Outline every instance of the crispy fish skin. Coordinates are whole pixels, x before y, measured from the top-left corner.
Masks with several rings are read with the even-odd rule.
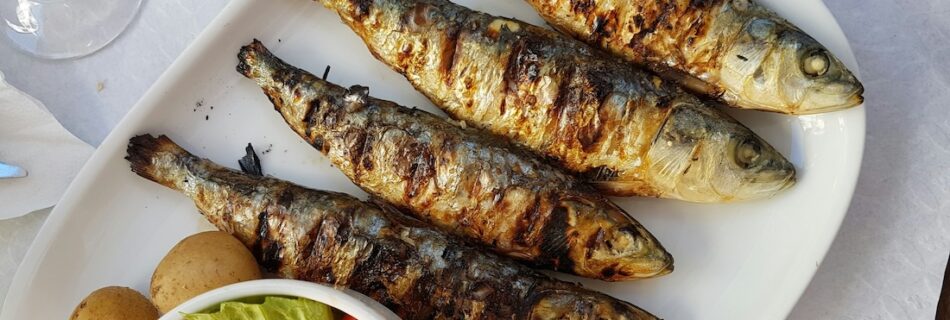
[[[250,249],[264,268],[283,277],[330,284],[355,290],[380,302],[405,319],[657,319],[653,315],[633,305],[576,285],[552,279],[513,261],[477,250],[419,221],[371,203],[362,202],[345,194],[307,189],[281,180],[245,174],[218,165],[190,154],[165,136],[155,137],[144,135],[130,139],[127,158],[134,173],[191,197],[201,213],[221,230],[236,236]]]
[[[627,60],[648,68],[668,79],[675,81],[694,92],[716,98],[736,107],[792,114],[809,114],[834,111],[856,106],[863,102],[863,86],[841,61],[809,35],[768,9],[751,0],[643,0],[639,1],[591,0],[526,0],[554,27],[594,46],[602,48]]]
[[[630,280],[667,274],[673,270],[673,258],[646,229],[609,200],[575,178],[540,160],[535,156],[495,137],[471,128],[464,128],[429,113],[369,97],[367,88],[357,86],[345,89],[285,63],[273,55],[257,40],[240,51],[238,70],[259,84],[292,129],[330,159],[332,163],[361,188],[441,228],[491,247],[500,253],[539,267],[610,281]]]
[[[518,21],[479,13],[443,0],[320,0],[322,4],[337,13],[364,41],[374,56],[405,76],[411,83],[451,116],[521,144],[535,152],[558,160],[564,167],[581,175],[605,193],[621,196],[650,196],[698,202],[726,202],[770,197],[794,184],[795,169],[792,164],[761,138],[728,116],[669,83],[563,35]]]

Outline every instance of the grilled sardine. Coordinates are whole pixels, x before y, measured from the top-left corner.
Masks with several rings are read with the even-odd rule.
[[[274,56],[258,41],[241,49],[238,70],[258,83],[293,130],[328,157],[332,163],[361,188],[443,229],[484,244],[503,254],[535,266],[609,281],[628,280],[666,274],[672,270],[672,258],[649,232],[613,203],[570,175],[540,160],[534,155],[489,134],[460,126],[426,112],[370,97],[367,88],[356,86],[345,89],[289,65]]]
[[[767,143],[738,122],[681,90],[675,85],[563,35],[518,21],[479,13],[443,0],[320,0],[323,5],[335,11],[364,41],[376,57],[407,77],[413,85],[454,118],[511,139],[541,154],[557,159],[565,167],[582,175],[608,194],[651,196],[699,202],[722,202],[769,197],[794,184],[795,167]]]
[[[128,147],[128,159],[134,172],[143,177],[183,193],[193,199],[200,212],[221,230],[231,233],[251,249],[262,267],[283,277],[325,283],[358,291],[382,303],[406,319],[656,319],[652,315],[626,302],[564,282],[555,280],[505,258],[479,251],[421,222],[375,204],[366,203],[344,194],[312,190],[272,178],[244,174],[218,165],[190,154],[165,136],[155,137],[145,135],[132,138]]]
[[[694,92],[716,98],[736,107],[792,114],[807,114],[833,111],[855,106],[863,102],[863,86],[843,63],[818,42],[800,29],[766,8],[751,0],[639,0],[635,1],[585,0],[527,0],[552,26],[594,46],[600,47],[638,65],[644,66],[671,80],[676,81]]]

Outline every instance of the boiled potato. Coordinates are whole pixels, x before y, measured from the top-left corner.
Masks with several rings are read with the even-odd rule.
[[[75,309],[70,318],[72,320],[154,320],[159,318],[159,313],[149,300],[138,292],[130,288],[113,286],[99,289],[93,292],[83,300]]]
[[[152,276],[150,290],[152,301],[161,312],[165,313],[189,299],[208,291],[230,284],[261,278],[261,271],[253,255],[239,240],[227,233],[218,231],[211,231],[188,236],[172,248],[159,264]]]

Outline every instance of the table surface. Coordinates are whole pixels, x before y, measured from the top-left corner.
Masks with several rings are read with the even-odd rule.
[[[858,59],[867,93],[868,134],[862,173],[850,210],[825,261],[792,314],[790,319],[932,319],[950,247],[950,137],[950,111],[945,105],[950,97],[950,63],[945,62],[950,52],[950,0],[826,0],[850,40]],[[100,52],[78,60],[56,61],[38,60],[15,51],[4,39],[0,39],[0,68],[11,84],[44,102],[65,127],[89,144],[98,145],[146,90],[223,7],[228,0],[167,0],[145,1],[143,11],[126,33]],[[48,212],[42,211],[17,219],[0,222],[0,299],[5,293],[17,265]]]

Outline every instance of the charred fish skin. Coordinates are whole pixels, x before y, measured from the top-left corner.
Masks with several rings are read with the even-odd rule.
[[[381,302],[405,319],[657,319],[653,315],[629,303],[564,282],[552,279],[510,260],[477,250],[423,223],[393,211],[339,193],[311,190],[272,178],[248,175],[218,165],[189,153],[164,136],[156,137],[144,135],[130,139],[127,157],[134,173],[191,197],[202,214],[220,229],[234,235],[250,248],[262,266],[282,277],[325,283],[353,289]]]
[[[561,170],[538,159],[535,155],[478,130],[465,128],[426,112],[370,97],[367,88],[357,86],[345,89],[287,64],[273,55],[260,42],[256,41],[241,49],[238,70],[258,83],[291,128],[330,159],[334,166],[367,192],[399,207],[436,226],[492,248],[500,253],[535,266],[610,281],[630,280],[667,274],[673,270],[673,258],[645,228],[609,200]]]
[[[672,84],[566,36],[519,21],[479,13],[443,0],[320,0],[324,6],[336,12],[348,26],[362,38],[374,56],[405,76],[420,91],[452,117],[517,142],[535,152],[555,159],[564,167],[584,177],[606,194],[621,196],[646,196],[712,203],[768,198],[792,186],[795,180],[795,167],[771,146],[747,128]]]
[[[811,36],[770,10],[750,0],[657,0],[635,1],[549,0],[526,0],[554,27],[594,46],[602,48],[627,60],[650,69],[696,93],[716,98],[736,107],[791,114],[809,114],[835,111],[859,105],[863,102],[863,86],[842,62]]]

